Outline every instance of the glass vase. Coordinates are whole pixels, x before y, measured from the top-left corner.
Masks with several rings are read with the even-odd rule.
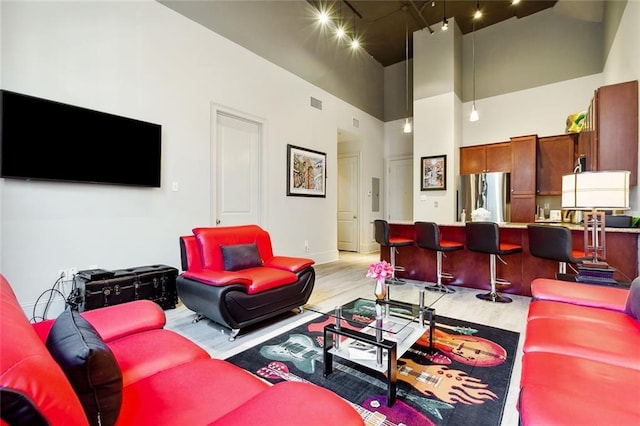
[[[387,294],[387,289],[386,282],[385,278],[378,278],[375,285],[374,292],[376,299],[381,300],[385,299]]]

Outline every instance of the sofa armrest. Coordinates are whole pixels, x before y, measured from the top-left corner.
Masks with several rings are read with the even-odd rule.
[[[83,312],[81,314],[97,331],[105,342],[109,342],[125,336],[155,329],[163,329],[166,323],[166,319],[163,309],[157,304],[149,300],[139,300]]]
[[[534,299],[555,301],[568,303],[623,312],[624,311],[629,291],[625,289],[590,284],[576,283],[543,278],[539,278],[532,281],[531,286],[532,295]]]
[[[183,276],[188,279],[208,285],[219,286],[224,286],[234,284],[240,284],[249,285],[252,283],[252,279],[239,272],[227,271],[205,270],[201,270],[197,271],[187,271],[183,273]]]
[[[288,271],[296,273],[301,270],[307,267],[311,266],[315,263],[312,259],[296,257],[279,256],[275,256],[268,260],[264,262],[264,266]]]
[[[155,303],[149,300],[139,300],[83,312],[81,314],[97,331],[102,339],[106,342],[109,342],[122,337],[154,329],[162,329],[166,323],[166,319],[162,308]],[[48,336],[55,319],[50,319],[32,324],[34,329],[43,342],[46,342]]]

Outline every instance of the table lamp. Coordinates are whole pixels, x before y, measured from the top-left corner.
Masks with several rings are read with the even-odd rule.
[[[585,243],[585,255],[591,257],[593,264],[607,265],[599,260],[606,260],[605,233],[605,217],[604,210],[629,210],[629,191],[630,171],[598,171],[596,172],[586,172],[564,175],[562,179],[562,208],[570,210],[584,210],[584,221]]]

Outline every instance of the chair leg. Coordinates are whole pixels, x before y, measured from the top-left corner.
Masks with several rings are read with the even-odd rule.
[[[566,274],[566,262],[559,262],[559,273],[562,274]]]
[[[443,256],[443,252],[437,250],[437,282],[432,286],[426,289],[440,291],[447,293],[454,293],[454,290],[442,284],[442,278],[450,279],[454,277],[450,274],[442,272]]]
[[[505,303],[509,303],[513,300],[503,295],[498,294],[496,287],[498,280],[496,277],[496,254],[490,254],[490,264],[491,286],[491,292],[484,294],[477,294],[476,297],[480,299],[494,302]]]
[[[392,271],[392,275],[388,280],[388,284],[396,285],[405,284],[405,281],[396,277],[395,274],[396,271],[404,271],[405,269],[404,267],[396,265],[395,255],[397,251],[397,247],[390,246],[390,256]]]

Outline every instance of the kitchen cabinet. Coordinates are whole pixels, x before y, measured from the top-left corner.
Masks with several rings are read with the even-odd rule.
[[[572,174],[576,163],[575,151],[578,137],[576,133],[554,136],[538,138],[537,155],[536,186],[536,193],[539,195],[562,195],[562,176],[568,174]]]
[[[524,136],[511,138],[511,159],[512,163],[511,182],[511,214],[510,221],[527,223],[535,221],[536,189],[536,159],[537,135]]]
[[[512,165],[511,156],[511,144],[508,142],[497,143],[460,148],[460,175],[488,172],[511,172]]]
[[[626,82],[600,87],[595,92],[586,115],[584,126],[579,137],[577,155],[586,155],[587,170],[631,170],[630,185],[637,185],[638,159],[638,80]]]

